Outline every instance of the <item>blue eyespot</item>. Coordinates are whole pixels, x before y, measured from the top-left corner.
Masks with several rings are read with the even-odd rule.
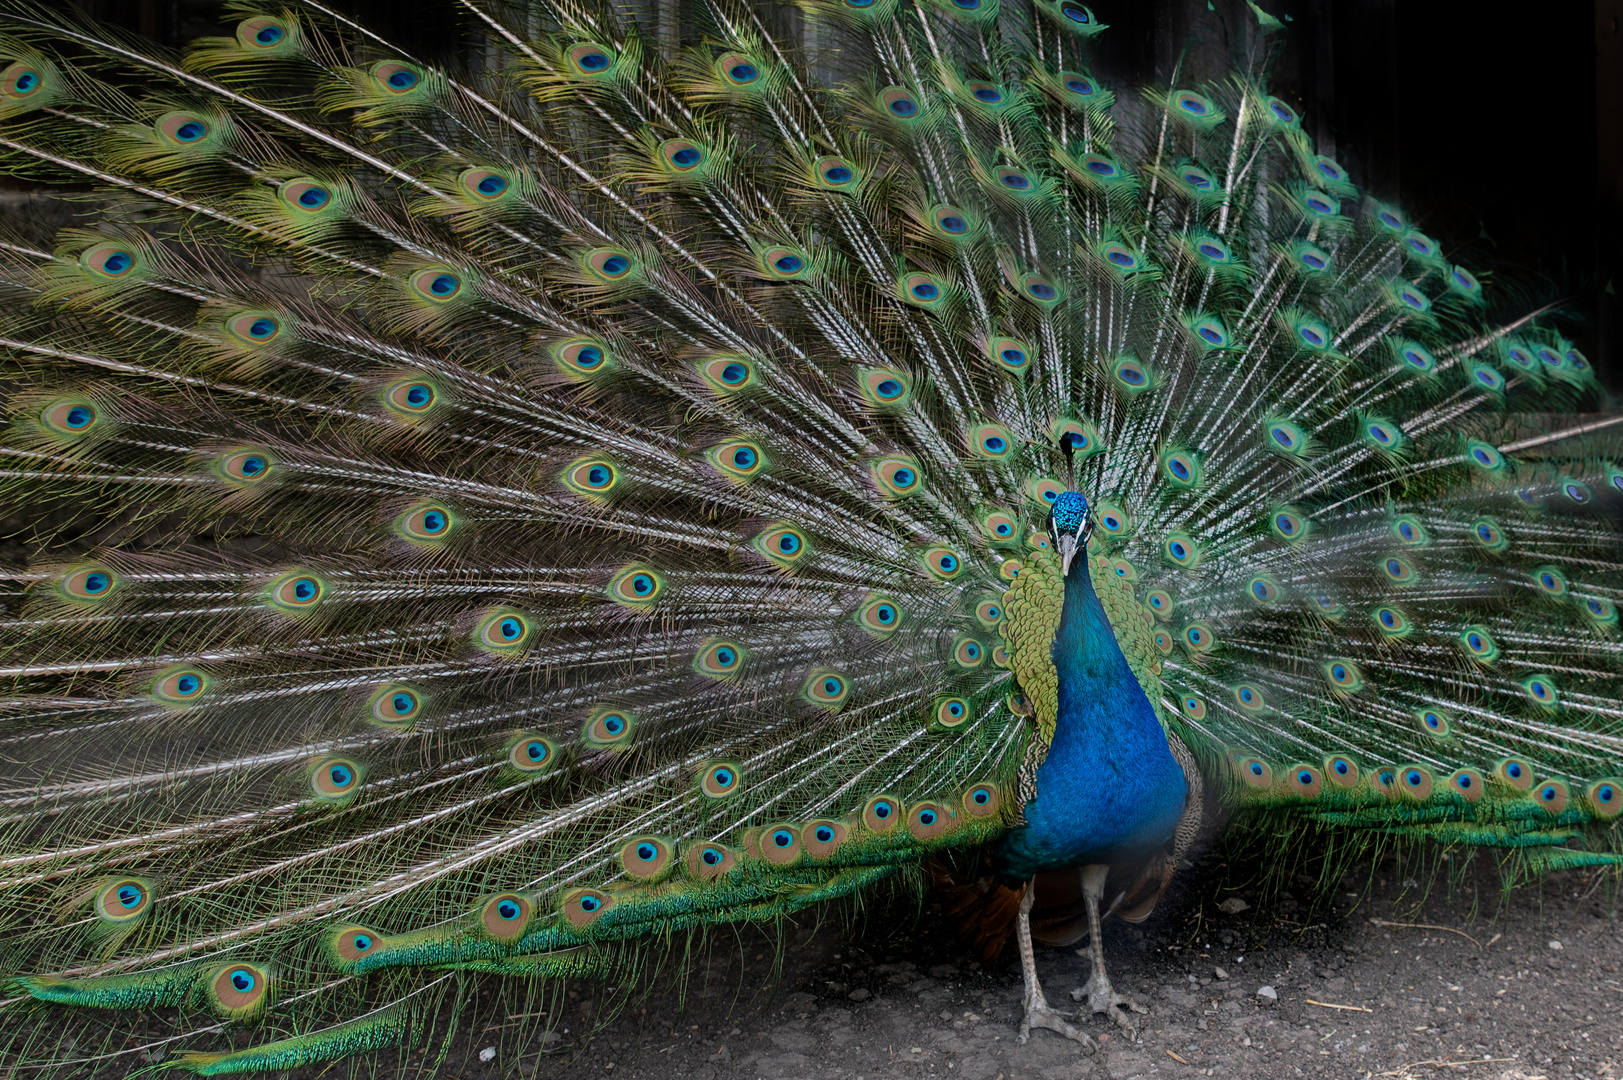
[[[759,75],[758,69],[753,65],[746,63],[737,63],[729,71],[729,75],[737,83],[749,83],[755,81]]]
[[[589,72],[598,72],[607,68],[611,62],[604,53],[591,52],[578,58],[577,63],[580,68]]]
[[[888,107],[896,115],[902,117],[910,117],[916,115],[918,111],[917,103],[910,99],[904,97],[893,100]]]
[[[602,262],[601,269],[604,274],[610,276],[617,276],[626,273],[630,267],[630,262],[625,256],[612,255]]]
[[[108,255],[102,264],[102,270],[109,275],[116,276],[125,272],[133,265],[133,258],[130,254],[120,251],[116,251]]]
[[[1249,766],[1249,771],[1255,776],[1260,777],[1264,775],[1264,769],[1261,763],[1253,761]]]
[[[720,864],[723,860],[724,856],[720,851],[713,847],[711,848],[705,848],[702,852],[700,858],[706,865],[713,866]]]
[[[878,621],[883,624],[888,625],[892,623],[896,620],[896,609],[892,606],[888,604],[881,604],[875,611],[875,616]]]
[[[937,818],[936,812],[930,809],[924,809],[919,814],[919,821],[921,825],[930,826],[936,822]]]
[[[730,769],[720,768],[712,771],[711,778],[718,787],[730,787],[734,781],[734,777]]]
[[[893,808],[889,802],[885,801],[879,801],[874,804],[872,810],[873,815],[882,820],[891,816],[893,812]]]
[[[911,289],[912,295],[921,300],[932,300],[939,296],[940,290],[932,283],[924,282],[916,285]]]
[[[834,838],[834,831],[828,826],[822,825],[817,827],[814,833],[815,838],[820,842],[825,843],[831,842]]]
[[[944,231],[954,234],[961,234],[969,228],[966,220],[955,215],[947,215],[938,219],[938,224]]]
[[[643,842],[638,845],[636,849],[637,856],[644,861],[652,861],[658,856],[658,849],[651,843]]]
[[[361,952],[367,951],[373,946],[373,940],[369,935],[362,933],[358,933],[351,936],[350,940],[350,944],[354,950]]]
[[[714,659],[717,666],[722,667],[730,667],[737,662],[737,652],[730,647],[724,646],[715,650]]]
[[[580,897],[579,905],[582,910],[589,913],[598,910],[601,905],[601,901],[596,897],[589,895]]]
[[[695,166],[701,161],[703,156],[699,150],[693,147],[683,147],[675,152],[671,159],[673,163],[679,166],[689,168]]]
[[[259,44],[268,46],[273,45],[281,41],[285,35],[284,30],[279,26],[272,24],[261,28],[255,35],[255,39]]]
[[[616,714],[610,714],[602,718],[601,723],[603,728],[611,735],[617,735],[623,732],[626,726],[624,718]]]
[[[508,181],[499,175],[492,174],[484,177],[478,181],[476,187],[483,195],[494,196],[507,189]]]
[[[123,884],[118,889],[116,895],[121,906],[127,909],[132,909],[140,905],[144,898],[142,890],[134,884]]]
[[[804,266],[804,261],[799,256],[791,255],[782,255],[774,262],[774,266],[782,273],[791,274],[799,272]]]
[[[1044,282],[1034,282],[1027,288],[1031,295],[1040,300],[1049,300],[1057,296],[1057,292],[1053,286]]]
[[[785,829],[778,829],[772,835],[772,841],[775,846],[779,848],[787,848],[793,845],[795,838],[793,833]]]
[[[230,978],[231,985],[240,993],[246,993],[252,990],[256,984],[254,976],[245,969],[237,969],[231,973]]]
[[[412,71],[402,68],[391,73],[388,77],[387,82],[393,88],[399,90],[409,89],[418,83],[418,76]]]

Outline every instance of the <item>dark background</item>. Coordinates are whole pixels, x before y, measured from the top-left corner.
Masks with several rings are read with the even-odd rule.
[[[1364,189],[1399,204],[1467,266],[1519,284],[1528,302],[1570,297],[1571,322],[1564,328],[1593,360],[1609,388],[1623,393],[1623,106],[1623,0],[1548,0],[1544,3],[1475,0],[1261,0],[1266,11],[1292,19],[1273,89],[1301,106],[1321,152],[1337,158]],[[1242,0],[1093,0],[1093,9],[1110,28],[1097,44],[1096,72],[1117,86],[1168,77],[1181,55],[1194,66],[1225,62],[1233,34],[1251,34],[1254,23]],[[449,0],[341,0],[338,4],[421,57],[445,59],[469,45]],[[83,0],[87,11],[168,44],[221,30],[219,0]],[[632,0],[669,43],[682,35],[681,0]],[[797,33],[799,17],[776,4],[780,28]]]

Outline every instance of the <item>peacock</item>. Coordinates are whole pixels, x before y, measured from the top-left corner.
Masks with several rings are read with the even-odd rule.
[[[1371,836],[1490,848],[1515,875],[1623,863],[1623,650],[1622,458],[1595,373],[1551,308],[1460,265],[1399,206],[1359,189],[1269,83],[1288,28],[1256,3],[1239,9],[1227,74],[1116,91],[1091,72],[1105,23],[1078,0],[796,0],[793,11],[697,0],[682,45],[598,0],[457,1],[475,48],[455,67],[417,57],[323,0],[229,0],[226,33],[174,53],[74,13],[8,0],[0,13],[0,147],[8,175],[58,192],[70,225],[20,222],[0,240],[5,547],[0,780],[0,1060],[31,1075],[155,1067],[205,1075],[266,1072],[429,1044],[448,1011],[528,1015],[562,979],[631,980],[696,934],[922,885],[942,860],[980,875],[959,897],[1019,948],[1025,1021],[1085,1044],[1093,1014],[1134,1026],[1101,953],[1101,920],[1147,918],[1215,809],[1297,836]],[[1032,943],[1088,939],[1094,964],[1081,1018],[1049,1006]]]

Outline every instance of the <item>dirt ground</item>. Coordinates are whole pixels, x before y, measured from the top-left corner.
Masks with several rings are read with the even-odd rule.
[[[1121,1080],[1136,1077],[1415,1078],[1448,1075],[1480,1080],[1613,1080],[1623,1075],[1623,931],[1618,922],[1615,883],[1595,874],[1564,873],[1502,897],[1494,874],[1480,865],[1423,886],[1391,859],[1343,880],[1355,885],[1312,913],[1292,895],[1253,898],[1209,858],[1144,927],[1106,924],[1107,961],[1116,986],[1146,1007],[1134,1040],[1099,1016],[1083,1022],[1100,1046],[1094,1053],[1044,1030],[1017,1045],[1021,979],[1013,948],[995,963],[981,964],[928,905],[905,930],[885,933],[872,922],[790,930],[781,973],[772,971],[773,943],[750,930],[714,950],[707,972],[689,979],[684,1006],[658,982],[611,1020],[598,1011],[624,991],[581,983],[553,1018],[553,1030],[520,1046],[492,1045],[501,1035],[476,1036],[444,1063],[445,1075],[468,1080],[501,1075],[554,1080],[585,1078],[960,1078],[970,1080]],[[1050,1001],[1060,1006],[1087,977],[1090,963],[1074,949],[1038,949],[1038,964]]]

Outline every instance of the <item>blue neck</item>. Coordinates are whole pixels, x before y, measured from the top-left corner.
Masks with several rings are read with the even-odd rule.
[[[1187,784],[1168,746],[1167,736],[1115,638],[1103,606],[1091,586],[1086,551],[1078,551],[1066,582],[1063,613],[1052,651],[1059,682],[1057,726],[1047,758],[1037,771],[1037,796],[1025,807],[1026,826],[1005,836],[998,859],[1005,875],[1024,878],[1039,870],[1138,859],[1169,839],[1182,811]]]

